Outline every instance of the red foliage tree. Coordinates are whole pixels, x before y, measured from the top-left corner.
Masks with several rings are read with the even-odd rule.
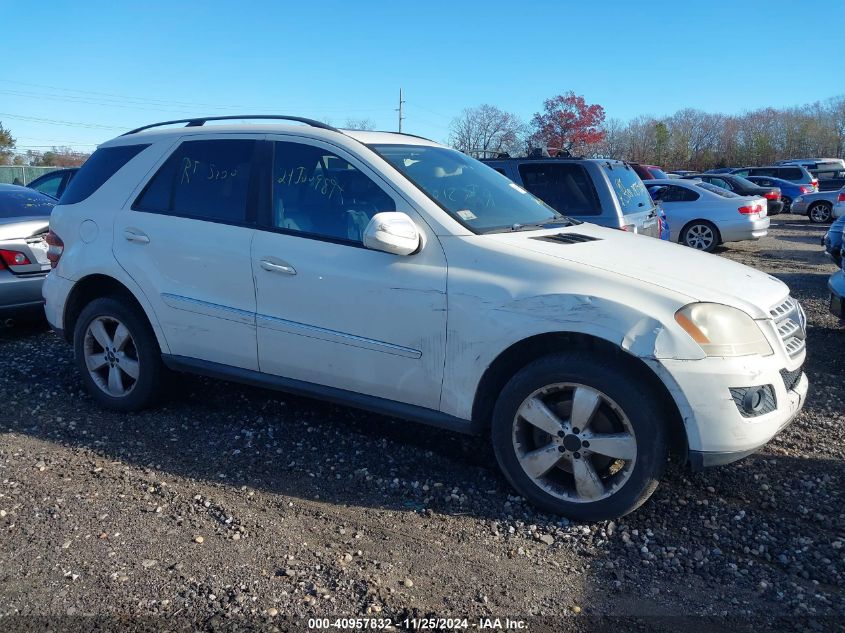
[[[532,121],[535,131],[531,139],[533,144],[569,151],[578,151],[603,141],[605,134],[602,128],[605,118],[604,108],[596,104],[587,104],[583,97],[570,92],[545,100],[543,112],[535,113]]]

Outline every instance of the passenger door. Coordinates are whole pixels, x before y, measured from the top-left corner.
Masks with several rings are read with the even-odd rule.
[[[131,206],[124,209],[115,222],[114,253],[119,263],[138,284],[152,305],[172,354],[250,369],[258,370],[255,328],[255,296],[249,247],[255,233],[254,160],[259,141],[251,138],[229,136],[218,138],[204,136],[201,140],[183,140],[164,162]]]
[[[316,141],[301,142],[297,140],[275,140],[268,149],[272,187],[252,248],[257,304],[258,350],[261,372],[433,409],[439,408],[446,340],[446,260],[438,239],[404,199],[371,169],[336,146]],[[405,257],[366,249],[362,243],[362,231],[374,213],[396,210],[410,214],[423,234],[424,245],[419,252]]]

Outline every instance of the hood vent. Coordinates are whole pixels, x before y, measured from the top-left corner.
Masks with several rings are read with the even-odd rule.
[[[596,238],[578,233],[560,233],[558,234],[542,236],[531,238],[533,239],[556,242],[558,243],[569,244],[594,241],[599,241],[600,238]]]

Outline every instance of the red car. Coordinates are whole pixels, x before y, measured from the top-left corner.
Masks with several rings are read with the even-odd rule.
[[[669,177],[660,167],[653,165],[649,165],[637,163],[629,163],[632,168],[642,180],[659,179],[664,179]]]

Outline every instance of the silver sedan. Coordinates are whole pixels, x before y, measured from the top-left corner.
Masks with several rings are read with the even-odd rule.
[[[669,179],[644,180],[655,201],[659,202],[665,211],[670,227],[670,239],[700,250],[711,252],[720,244],[726,242],[759,239],[767,234],[770,221],[767,215],[767,202],[765,198],[739,196],[730,191],[700,181]]]
[[[801,195],[793,200],[791,210],[793,214],[807,215],[810,221],[818,224],[830,222],[834,218],[833,210],[838,201],[839,195],[845,193],[845,187],[842,190],[824,191]]]
[[[41,292],[43,281],[51,267],[47,254],[47,246],[44,239],[49,227],[49,215],[57,200],[39,192],[16,185],[0,184],[0,317],[5,322],[15,317],[28,314],[41,314],[43,303]]]

